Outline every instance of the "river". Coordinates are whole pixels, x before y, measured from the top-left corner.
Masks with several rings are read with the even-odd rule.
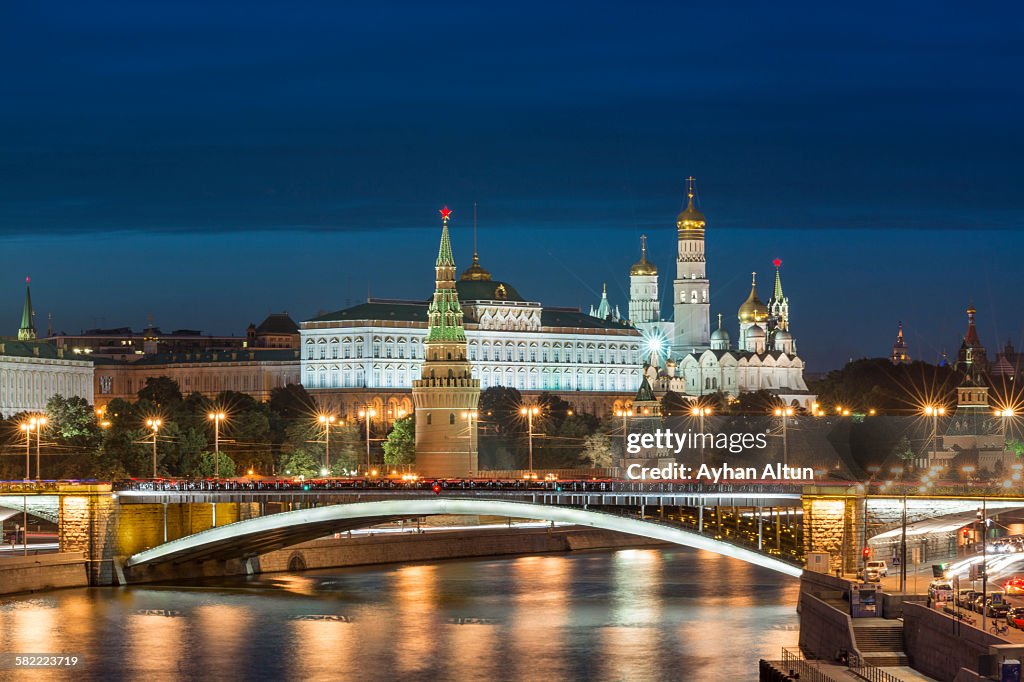
[[[324,570],[174,586],[75,589],[0,599],[0,653],[70,653],[84,657],[84,667],[57,673],[0,671],[0,679],[155,680],[191,679],[376,680],[756,680],[758,658],[779,658],[780,648],[797,643],[797,580],[713,553],[682,549],[640,549]]]

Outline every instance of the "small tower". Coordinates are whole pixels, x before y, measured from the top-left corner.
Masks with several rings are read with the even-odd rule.
[[[425,355],[420,379],[414,381],[412,393],[415,407],[416,455],[416,470],[422,477],[461,477],[478,470],[476,422],[474,418],[480,395],[480,381],[472,378],[470,364],[467,359],[467,346],[462,311],[456,288],[456,272],[448,228],[451,211],[446,206],[441,211],[443,225],[438,256],[435,265],[435,292],[428,309],[429,330],[425,340]]]
[[[901,320],[898,325],[898,331],[897,338],[893,346],[891,356],[891,362],[896,365],[903,364],[908,364],[912,361],[904,338],[904,334]]]
[[[630,298],[628,312],[630,321],[634,326],[660,320],[660,306],[658,296],[658,272],[656,266],[647,260],[646,235],[641,235],[641,259],[632,266],[630,272]]]
[[[688,180],[687,207],[677,215],[677,271],[673,286],[674,329],[672,343],[673,355],[681,356],[695,349],[709,349],[710,325],[709,282],[706,271],[705,246],[706,217],[695,207],[695,179],[691,176]]]
[[[619,321],[620,316],[618,307],[612,308],[607,296],[607,287],[605,282],[602,291],[602,298],[599,304],[596,308],[591,305],[590,316],[604,320]]]
[[[630,434],[651,434],[652,438],[663,425],[661,404],[645,374],[633,401],[632,410],[633,415],[628,424],[628,430]],[[666,448],[649,448],[635,454],[624,452],[622,462],[623,468],[633,464],[661,466],[673,462],[672,453]]]
[[[988,371],[987,353],[979,338],[975,322],[976,310],[972,303],[966,311],[968,318],[968,326],[958,353],[955,370],[966,373],[971,370],[984,374]]]
[[[768,333],[772,338],[777,330],[789,330],[789,302],[782,289],[780,272],[782,263],[781,259],[776,258],[773,262],[775,269],[775,276],[773,292],[768,302]]]
[[[37,334],[34,322],[34,318],[35,314],[32,306],[30,290],[30,277],[26,277],[26,291],[20,327],[18,331],[18,339],[23,341],[26,340],[33,340],[37,338]]]
[[[748,297],[738,310],[738,317],[740,328],[739,349],[753,353],[764,353],[767,345],[767,333],[765,329],[768,318],[768,308],[759,298],[756,291],[756,272],[752,272],[752,287]]]

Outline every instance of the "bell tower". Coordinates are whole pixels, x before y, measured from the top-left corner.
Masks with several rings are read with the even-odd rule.
[[[475,414],[480,396],[480,381],[472,378],[464,327],[464,318],[456,287],[456,272],[448,228],[451,211],[446,207],[440,210],[443,222],[439,251],[435,266],[435,292],[428,309],[429,330],[425,342],[425,355],[420,379],[413,381],[412,397],[415,406],[416,472],[424,477],[461,477],[478,470]]]
[[[677,231],[678,245],[676,278],[673,285],[674,309],[674,326],[672,343],[673,355],[678,357],[695,350],[702,350],[710,347],[709,318],[710,314],[709,283],[706,272],[705,247],[705,216],[695,207],[695,179],[691,176],[688,180],[688,202],[686,207],[677,217]]]

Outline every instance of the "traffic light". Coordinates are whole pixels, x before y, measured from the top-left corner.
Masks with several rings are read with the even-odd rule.
[[[862,555],[865,560],[870,558],[871,554],[871,550],[870,547],[864,547],[862,551]]]

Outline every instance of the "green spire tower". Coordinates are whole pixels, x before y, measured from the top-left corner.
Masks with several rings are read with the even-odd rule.
[[[472,378],[471,367],[467,359],[467,345],[461,307],[456,286],[456,272],[448,227],[451,211],[446,207],[440,211],[443,223],[439,250],[435,265],[435,292],[428,309],[429,330],[425,342],[425,357],[421,370],[421,378],[413,382],[416,428],[416,472],[425,477],[461,477],[477,471],[477,409],[480,392],[480,381]]]
[[[34,323],[34,311],[32,307],[30,289],[30,278],[26,276],[26,289],[25,300],[22,315],[21,324],[18,331],[18,340],[33,340],[37,338],[37,335]]]

